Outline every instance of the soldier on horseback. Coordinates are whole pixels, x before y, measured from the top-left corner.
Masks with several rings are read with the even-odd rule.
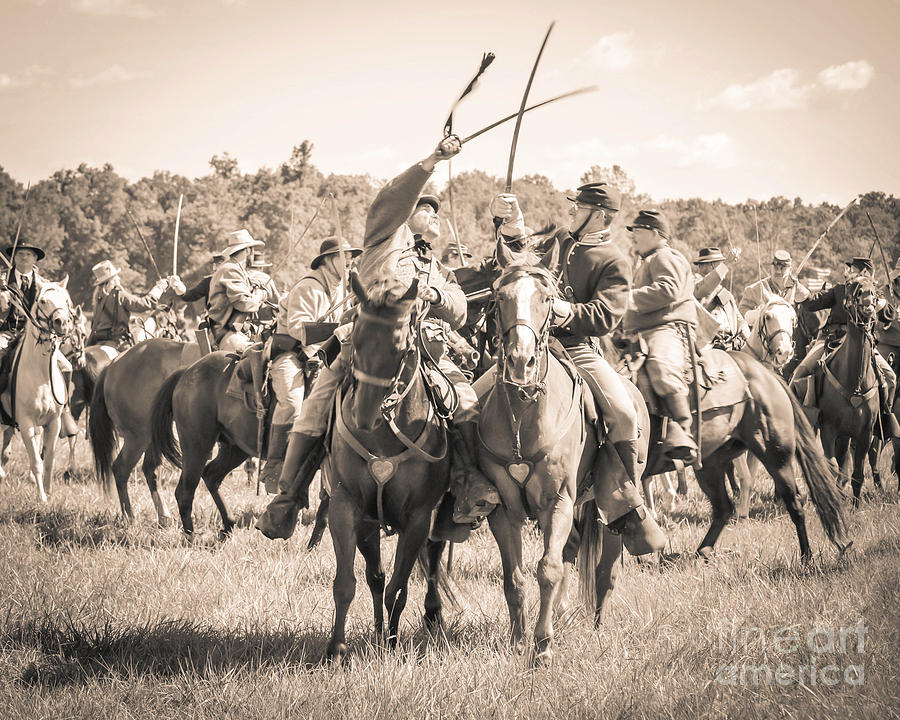
[[[690,355],[691,337],[698,322],[694,296],[694,277],[687,259],[678,251],[669,246],[670,230],[666,217],[659,210],[642,210],[627,228],[633,235],[634,248],[643,260],[636,273],[628,310],[623,321],[625,331],[639,336],[646,344],[647,357],[646,368],[652,387],[659,396],[663,409],[674,422],[669,422],[663,445],[663,453],[672,459],[694,462],[697,458],[697,445],[692,432],[692,420],[686,374],[692,363]]]
[[[637,485],[639,478],[637,413],[620,376],[603,356],[597,340],[611,333],[625,313],[631,280],[631,263],[610,239],[610,226],[621,205],[621,195],[616,188],[599,181],[579,186],[575,196],[570,196],[569,227],[560,229],[553,238],[560,246],[559,266],[551,269],[559,280],[561,297],[553,301],[554,334],[591,389],[608,429],[608,437],[625,468],[627,480],[621,488],[616,507],[601,507],[609,521],[610,529],[623,532],[629,548],[642,548],[636,555],[658,550],[665,546],[665,536],[645,509]],[[502,195],[493,204],[495,216],[503,218],[500,230],[507,243],[526,231],[514,196]]]
[[[250,317],[257,313],[268,298],[268,291],[250,276],[247,267],[252,248],[264,246],[264,242],[253,239],[246,228],[229,234],[226,244],[221,253],[226,259],[216,270],[210,282],[208,309],[213,335],[219,349],[240,353],[253,343],[245,325]]]
[[[337,237],[331,237],[322,242],[319,253],[310,264],[310,272],[301,279],[280,302],[277,314],[277,324],[273,342],[270,376],[277,403],[273,416],[269,439],[267,460],[260,477],[270,493],[277,493],[290,431],[298,422],[308,382],[311,378],[313,366],[319,363],[318,354],[323,342],[331,338],[341,316],[344,297],[349,290],[343,286],[341,269],[337,257],[340,252],[353,258],[363,251],[346,243],[341,244]]]
[[[773,257],[771,275],[756,282],[746,287],[739,304],[739,311],[745,315],[750,311],[761,306],[765,302],[767,295],[777,295],[787,300],[792,304],[799,303],[807,299],[810,293],[792,272],[792,260],[790,254],[784,250],[776,250]]]
[[[725,288],[723,283],[728,271],[725,265],[725,257],[717,246],[700,249],[693,263],[696,267],[694,295],[700,303],[719,323],[720,329],[713,341],[714,347],[729,350],[737,350],[743,347],[750,335],[750,328],[738,309],[737,303],[731,292]]]
[[[819,340],[795,370],[791,380],[791,386],[797,396],[808,406],[816,406],[816,371],[826,352],[835,349],[840,343],[847,331],[847,325],[850,321],[847,308],[848,300],[848,285],[856,278],[863,275],[872,280],[874,273],[874,265],[869,257],[855,257],[845,263],[845,282],[815,294],[803,302],[800,306],[810,311],[830,309],[829,317],[821,331]],[[900,435],[900,428],[891,411],[896,387],[896,375],[885,358],[875,348],[873,352],[876,375],[879,379],[881,406],[883,422],[890,435]],[[897,313],[883,298],[879,298],[879,322],[889,324]]]
[[[154,309],[165,291],[170,287],[176,292],[185,290],[176,275],[166,279],[160,278],[146,295],[136,295],[124,289],[121,284],[120,271],[108,260],[104,260],[93,266],[93,301],[94,309],[91,332],[86,345],[102,344],[109,345],[121,350],[133,345],[134,341],[128,325],[132,313],[142,312]]]
[[[439,200],[435,196],[421,194],[438,161],[456,155],[462,147],[456,136],[443,139],[432,154],[406,171],[382,188],[368,212],[363,253],[358,262],[359,277],[363,283],[387,277],[409,285],[418,277],[420,298],[427,308],[428,316],[424,332],[430,340],[442,343],[442,323],[455,330],[466,318],[466,297],[452,274],[431,256],[431,245],[440,237]],[[306,489],[321,457],[319,449],[328,424],[328,412],[338,388],[349,369],[349,344],[344,344],[338,357],[328,368],[323,368],[292,429],[281,476],[281,491],[258,520],[257,527],[269,538],[287,538],[292,534],[300,504],[306,502]],[[452,383],[458,397],[458,405],[452,419],[453,447],[450,484],[457,502],[453,512],[454,524],[434,529],[438,533],[460,539],[469,531],[464,524],[486,515],[499,503],[499,496],[491,483],[478,470],[473,449],[477,440],[478,399],[467,379],[443,352],[439,352],[438,368]]]

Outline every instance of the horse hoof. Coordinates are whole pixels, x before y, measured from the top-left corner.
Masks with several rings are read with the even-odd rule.
[[[71,480],[71,474],[69,470],[65,470],[63,473],[63,478],[64,482],[69,483]]]
[[[543,650],[535,654],[533,663],[535,667],[550,667],[552,664],[553,654],[551,648],[548,647]]]
[[[713,548],[708,546],[704,546],[699,548],[697,552],[698,557],[706,561],[710,560],[713,552]]]
[[[174,524],[174,519],[170,516],[159,516],[158,519],[158,527],[161,529],[172,527]]]
[[[348,646],[344,643],[333,643],[328,646],[326,653],[326,659],[330,662],[341,664],[347,664],[349,661],[349,651]]]

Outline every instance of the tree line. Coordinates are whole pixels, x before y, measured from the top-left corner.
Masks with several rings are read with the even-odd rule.
[[[340,230],[346,239],[361,245],[367,210],[385,180],[366,175],[325,175],[312,164],[313,143],[303,140],[280,166],[243,174],[236,159],[226,153],[210,158],[210,173],[193,179],[161,170],[131,183],[109,165],[60,170],[30,187],[26,204],[26,187],[0,168],[0,232],[11,245],[21,216],[21,241],[34,241],[48,252],[40,271],[54,280],[68,273],[71,293],[76,302],[90,298],[92,265],[106,258],[122,269],[123,285],[137,292],[150,288],[157,273],[134,225],[138,225],[163,276],[171,273],[174,231],[179,195],[184,195],[179,237],[178,272],[188,285],[209,272],[210,257],[230,231],[246,227],[254,237],[266,242],[265,254],[278,285],[286,289],[303,276],[322,239]],[[775,248],[790,250],[796,266],[841,208],[828,202],[814,205],[781,197],[735,204],[696,198],[657,200],[639,192],[623,168],[593,166],[586,168],[578,183],[604,180],[623,190],[623,207],[613,223],[613,240],[627,252],[631,245],[625,227],[640,207],[656,206],[665,212],[672,225],[674,245],[692,259],[701,246],[718,246],[729,256],[734,294],[766,272]],[[810,258],[809,266],[830,269],[832,281],[839,281],[843,260],[856,255],[872,255],[879,278],[884,278],[884,265],[865,211],[869,213],[884,246],[887,264],[900,256],[900,208],[894,196],[872,190],[829,233]],[[493,226],[489,208],[492,197],[504,189],[504,179],[478,170],[458,173],[440,193],[443,217],[454,222],[461,242],[477,257],[491,254]],[[542,175],[525,175],[512,183],[529,226],[534,230],[567,223],[567,194]],[[450,242],[447,231],[440,242]]]

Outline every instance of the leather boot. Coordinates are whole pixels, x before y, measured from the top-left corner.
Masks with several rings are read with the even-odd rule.
[[[666,536],[643,504],[631,510],[627,514],[611,523],[608,527],[613,533],[621,533],[624,544],[629,553],[636,556],[662,551],[666,545]]]
[[[311,436],[300,433],[290,433],[287,449],[279,483],[280,491],[257,520],[256,527],[269,539],[289,539],[293,533],[301,507],[308,507],[308,489],[324,454],[324,436]]]
[[[638,455],[638,445],[637,440],[617,441],[613,445],[626,471],[627,476],[630,481],[636,485],[642,476],[642,472],[639,464]]]
[[[473,420],[453,425],[450,431],[452,440],[451,477],[450,490],[455,499],[453,517],[453,522],[470,524],[488,515],[501,501],[495,486],[482,474],[477,464],[477,424]]]
[[[267,457],[259,478],[264,483],[267,494],[276,494],[279,490],[279,482],[284,462],[290,428],[291,424],[272,424],[270,428]]]
[[[663,452],[666,457],[691,463],[697,461],[697,445],[692,436],[692,417],[687,395],[674,394],[662,397],[669,411],[669,416],[673,422],[668,423],[666,434],[663,444]]]

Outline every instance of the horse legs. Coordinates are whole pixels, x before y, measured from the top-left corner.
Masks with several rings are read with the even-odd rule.
[[[433,635],[437,633],[442,627],[442,603],[439,591],[439,583],[441,571],[440,564],[446,542],[440,541],[426,540],[427,571],[427,589],[424,604],[425,610],[424,621],[427,631]]]
[[[0,447],[0,481],[6,478],[6,472],[4,467],[9,459],[9,443],[15,432],[15,428],[8,426],[2,426],[2,447]]]
[[[144,451],[146,445],[138,437],[130,433],[125,433],[123,444],[112,465],[112,469],[115,480],[116,488],[122,515],[129,521],[134,519],[128,489],[128,483],[131,473]]]
[[[710,501],[712,508],[712,514],[710,526],[697,551],[699,555],[705,558],[710,555],[722,531],[726,527],[734,513],[734,505],[726,490],[725,481],[725,470],[721,457],[717,458],[718,451],[708,459],[704,460],[703,468],[694,472],[699,485]]]
[[[538,664],[546,664],[552,660],[553,620],[553,608],[555,604],[555,596],[562,580],[563,572],[562,551],[570,533],[573,517],[573,500],[567,494],[557,494],[556,501],[542,513],[541,521],[544,537],[544,553],[537,566],[537,578],[540,590],[539,614],[534,633],[535,659]]]
[[[43,460],[43,480],[45,492],[49,493],[51,488],[53,467],[55,456],[55,447],[59,434],[60,424],[60,418],[57,416],[43,427],[41,453]]]
[[[330,496],[324,490],[320,492],[320,502],[316,513],[314,526],[307,545],[307,550],[311,550],[319,544],[324,534],[327,524],[328,512],[330,501]]]
[[[388,642],[391,647],[395,647],[398,640],[399,622],[407,601],[408,585],[409,577],[419,553],[425,542],[430,527],[431,509],[419,510],[409,518],[405,529],[399,533],[392,574],[385,593],[385,604],[388,611]]]
[[[43,478],[43,471],[40,454],[38,433],[40,428],[33,427],[21,427],[22,436],[29,462],[30,475],[37,488],[38,498],[41,503],[46,503],[48,500],[44,487]]]
[[[874,488],[882,488],[882,481],[878,464],[882,450],[885,444],[877,435],[873,435],[872,442],[868,450],[868,461],[871,468]]]
[[[194,445],[186,445],[183,441],[182,446],[183,457],[182,470],[175,491],[175,496],[184,535],[191,536],[194,530],[192,515],[193,500],[204,468],[204,464],[212,448]]]
[[[863,438],[857,437],[854,443],[853,450],[853,470],[852,474],[853,506],[859,507],[864,479],[863,475],[867,456],[871,445],[863,442]]]
[[[850,441],[850,436],[838,436],[834,442],[834,457],[837,464],[837,468],[840,476],[840,483],[841,487],[846,486],[850,475],[846,470],[846,461],[848,456]]]
[[[609,602],[616,584],[620,568],[619,560],[622,556],[623,546],[622,535],[612,533],[603,525],[602,534],[601,555],[595,571],[596,583],[596,599],[594,623],[598,628],[605,618],[608,611]],[[586,573],[590,568],[584,568]]]
[[[751,463],[752,459],[748,457],[748,452],[743,452],[735,458],[731,466],[729,477],[732,481],[732,489],[736,490],[737,508],[737,515],[738,519],[749,518],[750,497],[752,493],[754,482],[754,474],[751,468]],[[735,482],[735,474],[739,478],[739,482]]]
[[[365,521],[361,522],[356,544],[365,561],[365,568],[366,580],[372,596],[374,615],[374,625],[375,641],[378,645],[383,641],[384,631],[384,601],[385,575],[381,560],[380,533],[380,527],[378,523]]]
[[[230,472],[247,459],[248,455],[238,446],[222,442],[215,458],[206,465],[201,474],[207,488],[220,515],[223,525],[220,535],[221,540],[228,537],[231,533],[235,524],[223,500],[219,491],[222,481]]]
[[[329,527],[332,538],[336,561],[336,572],[333,587],[333,594],[335,605],[335,615],[331,638],[326,652],[328,658],[342,660],[346,656],[348,649],[345,643],[345,628],[347,614],[355,593],[356,581],[354,573],[354,561],[360,511],[343,490],[339,489],[332,498]]]
[[[157,475],[158,465],[154,464],[151,460],[148,453],[145,453],[142,465],[142,471],[145,477],[153,503],[158,515],[158,523],[160,527],[165,527],[171,524],[172,518],[168,509],[158,490],[157,483]]]
[[[510,621],[511,643],[516,644],[522,643],[526,618],[525,611],[524,585],[525,579],[522,570],[522,551],[521,522],[514,522],[505,507],[500,505],[488,517],[489,525],[499,549],[504,576],[504,592],[508,607]]]

